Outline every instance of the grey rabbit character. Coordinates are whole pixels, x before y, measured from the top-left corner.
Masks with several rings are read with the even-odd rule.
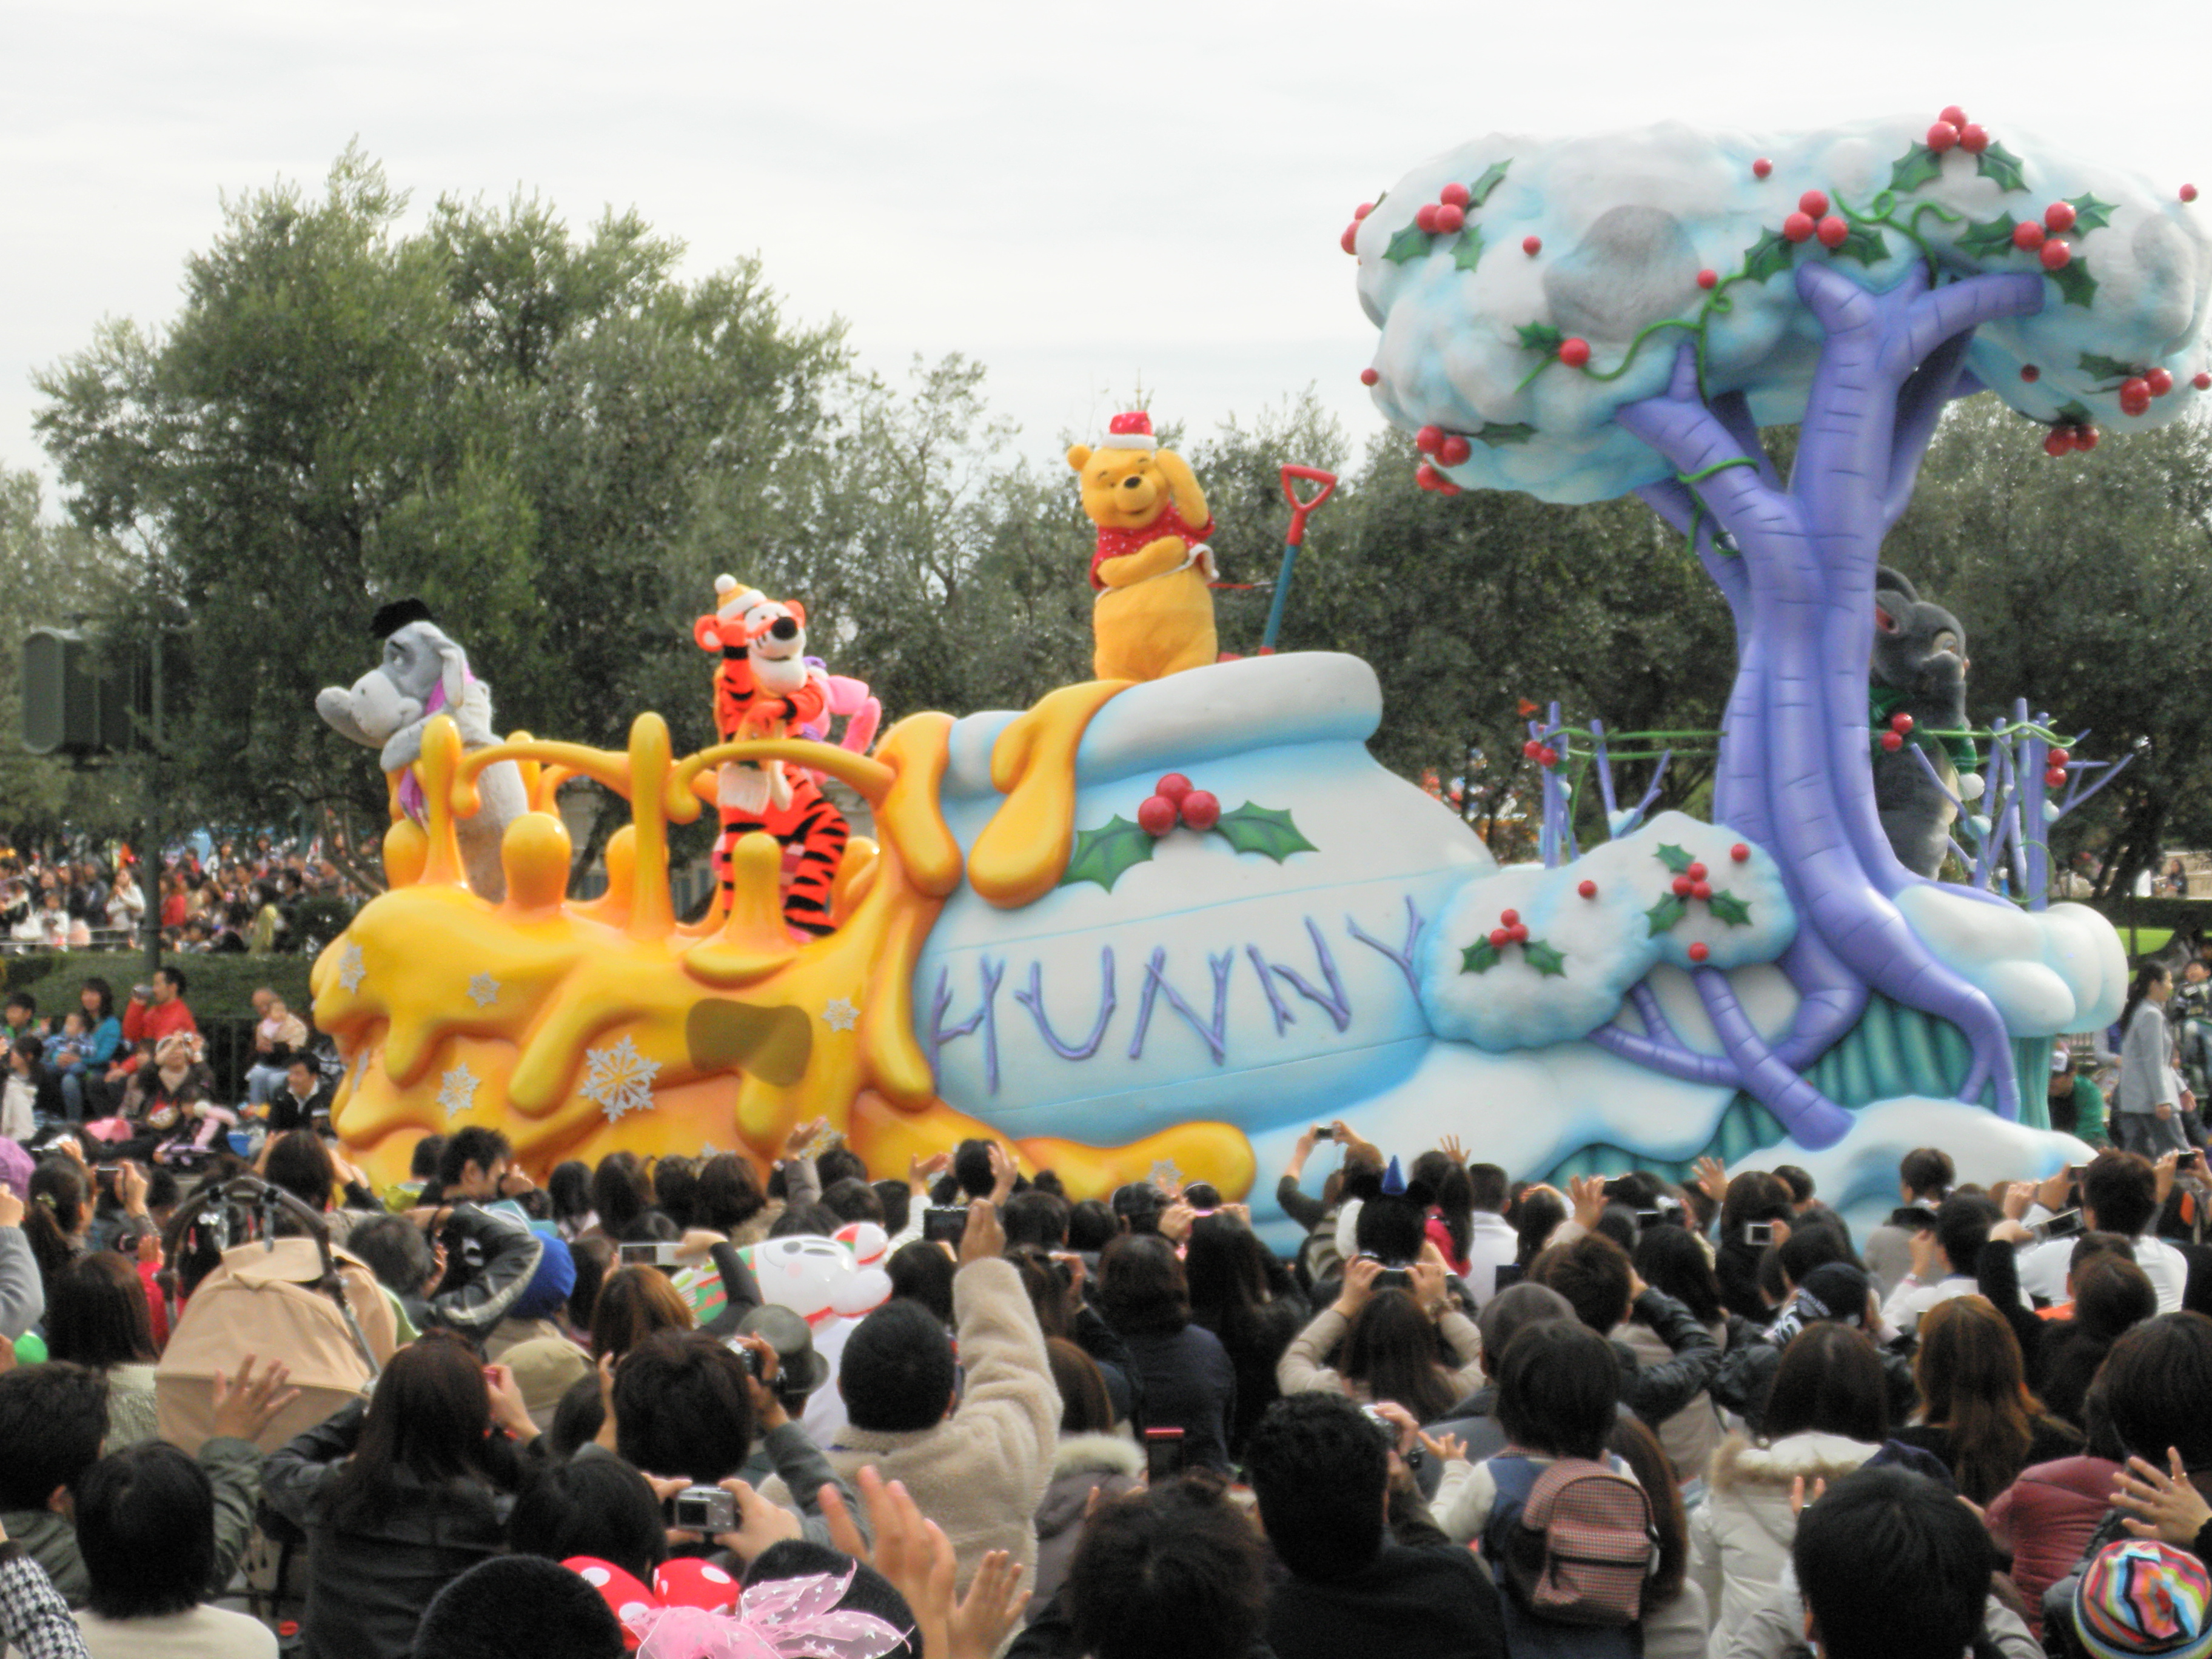
[[[1963,627],[1947,608],[1920,598],[1911,582],[1898,571],[1882,566],[1877,569],[1869,692],[1875,801],[1886,836],[1901,865],[1931,879],[1941,869],[1958,810],[1949,794],[1971,804],[1984,792],[1978,757],[1971,738],[1936,738],[1936,732],[1960,732],[1967,726],[1965,686],[1968,665]],[[1879,739],[1899,713],[1911,716],[1912,728],[1897,750],[1884,749]],[[1924,753],[1943,785],[1930,779],[1912,750]]]
[[[454,719],[465,751],[483,749],[501,741],[493,727],[489,686],[470,674],[465,651],[438,626],[426,604],[409,598],[385,604],[377,611],[369,631],[383,641],[380,662],[349,687],[326,687],[316,696],[317,711],[330,726],[353,742],[380,750],[380,765],[388,774],[412,765],[420,757],[423,729],[440,713]],[[487,768],[477,778],[481,805],[475,814],[457,820],[457,835],[471,890],[495,903],[505,897],[501,847],[507,825],[527,809],[519,767],[508,761]],[[401,781],[401,803],[420,821],[420,797],[410,772]]]

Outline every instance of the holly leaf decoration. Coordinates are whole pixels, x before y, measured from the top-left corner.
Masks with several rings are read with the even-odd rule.
[[[1747,926],[1751,921],[1749,903],[1727,890],[1716,890],[1707,902],[1709,911],[1715,919],[1732,927]]]
[[[1913,191],[1939,178],[1942,171],[1940,155],[1923,143],[1917,143],[1893,165],[1891,188],[1898,191]]]
[[[1296,852],[1319,850],[1297,830],[1288,810],[1267,809],[1249,802],[1220,817],[1213,830],[1227,840],[1236,853],[1260,853],[1279,863]]]
[[[1522,349],[1553,356],[1565,337],[1561,331],[1552,325],[1541,323],[1531,323],[1519,325],[1517,329],[1518,342]]]
[[[2001,143],[1993,141],[1977,157],[1977,171],[1980,176],[1994,179],[2003,192],[2026,190],[2022,161]]]
[[[1117,815],[1100,829],[1078,830],[1075,847],[1059,885],[1071,885],[1091,880],[1110,892],[1121,874],[1133,866],[1153,859],[1157,839],[1138,825]]]
[[[1409,225],[1395,234],[1386,247],[1383,257],[1387,260],[1401,264],[1425,255],[1429,252],[1431,241],[1431,234],[1414,226]]]
[[[1686,906],[1683,899],[1671,895],[1663,897],[1645,913],[1649,927],[1649,937],[1659,937],[1668,933],[1686,915]]]
[[[1656,849],[1655,854],[1674,875],[1686,874],[1692,863],[1695,861],[1692,854],[1680,846],[1674,844],[1663,844]]]
[[[2087,269],[2085,260],[2077,255],[2058,270],[2046,273],[2058,287],[2066,304],[2092,308],[2099,284]]]
[[[2058,412],[2058,422],[2078,426],[2093,424],[2096,417],[2094,412],[2077,400],[2069,400],[2062,405]]]
[[[1955,246],[1960,253],[1978,258],[1997,256],[2013,250],[2013,234],[2018,222],[2007,212],[1991,222],[1972,223],[1959,236]]]
[[[2081,197],[2069,199],[2069,203],[2075,210],[2075,232],[2084,233],[2110,225],[2112,213],[2117,204],[2099,200],[2091,191]]]
[[[1483,236],[1480,227],[1468,223],[1461,234],[1455,251],[1454,262],[1455,269],[1464,273],[1474,270],[1485,249]]]
[[[1832,250],[1835,258],[1851,258],[1868,267],[1887,257],[1889,250],[1879,230],[1869,226],[1852,224],[1844,240]]]
[[[1510,163],[1510,159],[1505,161],[1495,163],[1489,167],[1480,178],[1468,186],[1469,197],[1468,206],[1474,209],[1482,206],[1504,178]]]
[[[1528,965],[1535,969],[1540,976],[1565,976],[1565,954],[1542,940],[1531,939],[1522,945],[1523,957]]]
[[[2095,380],[2124,381],[2136,374],[2135,367],[2124,362],[2097,354],[2083,352],[2080,356],[2080,368],[2084,374]]]
[[[1501,960],[1500,951],[1486,938],[1480,938],[1462,951],[1462,973],[1480,974],[1486,972]]]
[[[1470,435],[1492,447],[1526,444],[1536,434],[1536,428],[1526,423],[1486,423]]]
[[[1743,276],[1753,283],[1763,282],[1793,267],[1795,246],[1777,229],[1768,233],[1748,251]]]

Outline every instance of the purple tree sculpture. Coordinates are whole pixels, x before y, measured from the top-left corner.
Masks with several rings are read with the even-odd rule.
[[[1951,109],[1928,130],[1894,121],[1767,144],[1674,126],[1553,144],[1494,136],[1423,165],[1360,217],[1351,233],[1364,307],[1382,331],[1370,382],[1388,417],[1414,434],[1424,487],[1517,489],[1567,502],[1637,492],[1684,534],[1732,607],[1741,661],[1722,737],[1714,817],[1775,859],[1799,920],[1781,964],[1800,995],[1786,1031],[1763,1037],[1717,966],[1692,971],[1723,1052],[1693,1048],[1668,1026],[1647,985],[1630,994],[1635,1024],[1615,1019],[1589,1034],[1603,1048],[1673,1076],[1742,1088],[1807,1146],[1839,1139],[1850,1118],[1805,1072],[1862,1019],[1872,993],[1955,1027],[1972,1054],[1958,1096],[2018,1115],[2021,1085],[2008,1025],[1983,951],[1960,949],[1960,939],[2002,931],[1958,907],[2014,908],[1988,895],[1912,876],[1893,856],[1874,807],[1867,685],[1876,562],[1948,401],[1987,388],[2021,410],[2054,457],[2094,446],[2098,417],[2147,423],[2172,417],[2212,385],[2202,359],[2212,252],[2182,190],[2164,192],[2087,165],[2026,161]],[[1759,425],[1802,423],[1792,477],[1779,477],[1759,444]]]

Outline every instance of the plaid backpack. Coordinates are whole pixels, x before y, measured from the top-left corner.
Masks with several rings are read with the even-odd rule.
[[[1576,1626],[1632,1626],[1640,1617],[1644,1589],[1656,1558],[1656,1532],[1649,1499],[1638,1480],[1601,1463],[1571,1458],[1540,1466],[1524,1455],[1508,1451],[1490,1462],[1498,1496],[1483,1543],[1494,1572],[1521,1611],[1537,1620]]]

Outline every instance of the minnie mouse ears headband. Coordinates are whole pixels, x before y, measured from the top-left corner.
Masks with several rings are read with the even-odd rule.
[[[908,1634],[874,1614],[838,1610],[854,1577],[854,1570],[763,1582],[746,1589],[712,1563],[689,1558],[673,1558],[656,1571],[651,1589],[619,1567],[595,1558],[576,1557],[562,1563],[599,1591],[625,1629],[628,1644],[641,1659],[878,1659],[907,1644]]]

